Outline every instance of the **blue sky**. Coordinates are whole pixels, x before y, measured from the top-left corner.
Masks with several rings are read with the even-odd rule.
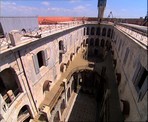
[[[97,15],[97,0],[0,0],[0,16],[83,16],[96,17]],[[112,12],[114,17],[127,18],[136,18],[143,17],[146,15],[147,11],[147,0],[107,0],[107,4],[104,17],[107,17],[111,10]]]

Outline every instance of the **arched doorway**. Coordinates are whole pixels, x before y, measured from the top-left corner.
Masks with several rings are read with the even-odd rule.
[[[17,122],[29,122],[30,120],[31,118],[32,120],[32,115],[30,109],[28,105],[24,105],[20,110],[17,117]]]
[[[15,97],[19,95],[17,94],[20,94],[22,91],[20,83],[15,71],[13,68],[8,68],[6,69],[1,72],[0,73],[0,93],[3,97],[6,103],[9,104],[14,101]]]

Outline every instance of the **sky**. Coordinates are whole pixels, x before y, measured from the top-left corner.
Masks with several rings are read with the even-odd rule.
[[[98,10],[97,9],[97,1],[99,0],[0,0],[0,16],[74,16],[79,17],[77,16],[86,17],[97,17]],[[113,16],[113,17],[118,18],[136,18],[145,17],[145,16],[147,13],[147,0],[107,0],[107,3],[104,15],[104,17],[107,17],[112,10]]]

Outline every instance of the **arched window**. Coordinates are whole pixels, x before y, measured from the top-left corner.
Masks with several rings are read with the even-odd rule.
[[[111,48],[111,43],[108,39],[106,42],[106,46],[107,50],[110,50]]]
[[[64,44],[62,40],[60,41],[59,42],[59,50],[64,50]]]
[[[99,46],[99,39],[98,37],[95,41],[95,46]]]
[[[97,30],[96,35],[100,35],[100,27],[97,27]]]
[[[22,92],[21,86],[18,78],[16,73],[14,69],[10,68],[8,68],[0,72],[0,94],[6,99],[4,99],[7,104],[9,104],[14,101],[15,97],[20,93]]]
[[[89,39],[87,37],[86,42],[86,44],[89,44]]]
[[[95,33],[95,28],[93,26],[91,29],[91,35],[94,35]]]
[[[105,40],[103,38],[101,41],[101,47],[104,47],[105,45]]]
[[[89,35],[89,27],[87,27],[87,35]]]
[[[44,57],[44,53],[45,52],[41,51],[37,53],[37,57],[39,65],[39,68],[43,66],[44,64],[44,59],[45,61]]]
[[[39,72],[39,69],[43,66],[47,66],[48,65],[48,61],[49,57],[48,59],[47,49],[46,48],[43,52],[43,50],[38,52],[36,55],[33,55],[32,59],[33,57],[34,66],[36,74],[40,73]]]
[[[111,35],[111,29],[108,29],[107,37],[110,37]]]
[[[94,44],[94,39],[92,37],[90,40],[90,46],[93,46]]]
[[[26,105],[22,107],[19,112],[17,117],[17,121],[20,122],[29,122],[31,118],[32,119],[33,118],[29,107],[30,106]]]
[[[102,32],[102,36],[106,36],[106,28],[103,28]]]
[[[26,32],[26,30],[24,28],[21,30],[22,34],[25,34]]]

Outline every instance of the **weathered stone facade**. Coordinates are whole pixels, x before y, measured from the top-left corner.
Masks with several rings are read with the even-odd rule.
[[[11,88],[18,89],[18,91],[14,98],[8,103],[4,100],[5,94],[10,95],[7,92],[1,93],[1,97],[0,101],[1,105],[0,111],[1,117],[2,122],[15,122],[20,121],[21,118],[20,109],[22,113],[26,111],[30,114],[30,118],[35,120],[39,114],[43,114],[45,108],[47,109],[45,113],[47,116],[47,120],[51,122],[62,120],[63,121],[68,119],[63,111],[71,111],[69,107],[68,101],[74,92],[73,85],[73,77],[71,77],[72,73],[79,71],[74,68],[83,69],[83,64],[77,60],[78,67],[73,67],[72,71],[68,74],[66,74],[66,70],[68,72],[70,65],[76,57],[80,50],[88,50],[88,55],[101,55],[105,57],[108,43],[112,45],[112,50],[114,58],[116,62],[115,70],[116,74],[120,74],[120,82],[117,78],[118,86],[119,98],[123,100],[128,102],[130,106],[130,110],[129,115],[125,116],[125,121],[146,121],[147,117],[147,90],[143,98],[139,98],[140,89],[137,91],[134,84],[133,77],[137,69],[138,63],[139,63],[147,70],[147,50],[144,45],[139,44],[139,42],[120,30],[117,26],[115,26],[108,24],[103,24],[99,25],[95,24],[82,24],[75,26],[50,34],[47,32],[46,36],[36,39],[29,38],[29,41],[1,51],[0,58],[0,82],[4,82],[5,90],[11,90],[9,86],[5,86],[7,81],[9,81],[11,85],[11,80],[2,77],[10,77],[9,72],[5,72],[4,73],[5,69],[14,70],[13,75],[17,85]],[[49,98],[48,102],[54,100],[58,102],[53,103],[53,108],[47,108],[44,102],[47,104],[46,99],[47,95]],[[59,87],[58,82],[64,84],[63,87]],[[147,85],[146,79],[142,85]],[[26,106],[27,110],[21,109]],[[65,72],[65,77],[63,75]],[[58,96],[56,100],[56,95]],[[60,107],[63,105],[65,107]]]

